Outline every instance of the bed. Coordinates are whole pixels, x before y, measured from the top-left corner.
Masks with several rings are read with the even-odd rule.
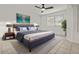
[[[30,53],[32,49],[39,46],[44,43],[54,38],[55,37],[55,33],[54,33],[51,31],[37,30],[30,30],[32,31],[28,30],[30,31],[26,30],[28,31],[21,31],[17,32],[16,37],[17,40],[21,43],[25,45],[29,50]],[[23,27],[25,27],[24,25]]]
[[[28,47],[30,53],[32,49],[50,40],[54,38],[55,36],[55,34],[54,33],[50,31],[46,32],[41,31],[37,30],[39,31],[32,31],[22,32],[18,32],[16,36],[16,38],[19,42],[23,43],[26,47]]]

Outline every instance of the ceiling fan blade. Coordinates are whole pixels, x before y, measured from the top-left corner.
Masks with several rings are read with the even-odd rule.
[[[41,9],[40,7],[36,6],[34,7]]]
[[[44,8],[46,9],[50,9],[55,8],[51,6],[51,7]]]

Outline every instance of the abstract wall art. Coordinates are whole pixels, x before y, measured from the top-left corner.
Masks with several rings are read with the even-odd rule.
[[[30,16],[25,15],[18,13],[16,13],[16,22],[19,23],[30,23]]]

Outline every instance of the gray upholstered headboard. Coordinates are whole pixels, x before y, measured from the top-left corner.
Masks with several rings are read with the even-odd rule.
[[[34,24],[26,24],[20,23],[22,24],[13,24],[13,28],[17,30],[18,27],[37,27],[37,31],[39,26],[34,26]]]

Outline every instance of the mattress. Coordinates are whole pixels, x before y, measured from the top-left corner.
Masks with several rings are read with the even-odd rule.
[[[42,32],[34,33],[26,35],[24,35],[24,39],[29,40],[31,42],[35,40],[38,40],[40,38],[45,37],[52,34],[54,32],[50,31],[46,31],[48,32]]]

